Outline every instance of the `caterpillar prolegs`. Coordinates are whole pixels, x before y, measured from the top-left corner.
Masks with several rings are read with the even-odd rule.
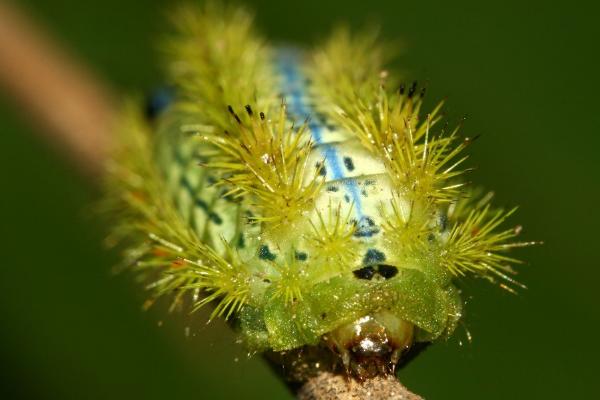
[[[168,40],[169,80],[173,93],[152,101],[145,116],[143,108],[131,101],[123,113],[119,145],[110,164],[108,195],[115,217],[114,237],[124,245],[124,264],[139,273],[153,293],[151,300],[163,295],[171,296],[175,307],[189,302],[194,309],[211,304],[212,316],[230,319],[251,352],[264,352],[289,366],[290,378],[302,380],[318,369],[340,368],[359,377],[387,374],[414,349],[451,335],[461,317],[463,304],[455,279],[469,274],[487,278],[509,289],[515,285],[510,264],[519,263],[504,252],[528,244],[514,241],[519,229],[497,229],[512,212],[491,207],[491,196],[463,186],[464,151],[471,141],[439,125],[441,104],[426,115],[420,111],[424,91],[415,84],[404,86],[394,74],[386,71],[388,50],[373,33],[353,34],[341,29],[312,49],[281,48],[270,45],[253,30],[251,17],[243,10],[212,5],[200,9],[184,8],[174,16],[175,34]]]

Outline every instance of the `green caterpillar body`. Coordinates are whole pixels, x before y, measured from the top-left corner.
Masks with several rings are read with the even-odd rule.
[[[176,305],[189,293],[196,308],[215,301],[214,316],[231,317],[249,350],[275,354],[300,349],[312,354],[333,351],[347,369],[361,376],[390,372],[413,343],[427,343],[452,334],[462,314],[462,301],[453,279],[468,272],[510,280],[508,263],[516,261],[498,253],[523,244],[507,242],[515,231],[494,231],[509,213],[489,211],[489,197],[470,199],[460,188],[457,154],[468,144],[468,140],[456,144],[455,134],[433,136],[429,131],[438,120],[436,108],[422,124],[419,115],[422,94],[413,86],[389,93],[381,84],[392,82],[380,64],[384,50],[374,46],[371,36],[353,38],[346,33],[337,33],[324,47],[312,53],[270,48],[253,36],[248,15],[237,10],[217,10],[210,7],[200,13],[187,11],[180,15],[182,37],[174,39],[172,77],[178,92],[176,101],[153,122],[145,122],[134,112],[125,118],[124,145],[115,158],[114,187],[128,195],[114,200],[125,215],[116,231],[130,241],[125,258],[149,280],[157,295],[174,293]]]

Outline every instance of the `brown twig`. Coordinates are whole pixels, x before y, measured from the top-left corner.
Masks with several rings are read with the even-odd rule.
[[[315,377],[308,380],[301,388],[298,393],[298,399],[303,400],[335,400],[379,399],[394,400],[423,400],[420,396],[414,394],[405,387],[395,378],[391,376],[385,377],[378,377],[359,382],[340,375],[336,375],[326,372],[320,374]]]
[[[76,61],[50,40],[46,34],[17,9],[5,1],[0,6],[0,83],[19,103],[28,119],[33,120],[41,133],[50,142],[65,152],[86,175],[100,175],[109,145],[111,128],[116,115],[114,98],[108,88],[84,66]],[[306,382],[297,393],[299,399],[307,400],[350,399],[366,399],[417,400],[421,398],[407,390],[399,381],[392,377],[370,379],[360,382],[329,373],[321,373]]]
[[[13,5],[3,1],[0,5],[0,84],[18,103],[28,121],[36,124],[38,132],[44,135],[49,142],[65,152],[87,175],[99,173],[106,155],[114,113],[114,103],[110,90],[85,67],[68,55],[41,30]]]

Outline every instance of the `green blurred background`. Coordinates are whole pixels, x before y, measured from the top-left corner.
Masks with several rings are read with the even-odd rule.
[[[523,238],[544,240],[546,245],[519,251],[527,261],[518,278],[530,287],[515,297],[485,282],[467,282],[468,303],[466,325],[474,337],[469,344],[462,328],[455,339],[432,347],[401,372],[402,382],[428,399],[528,399],[591,398],[596,393],[599,349],[598,289],[600,274],[597,251],[599,183],[597,162],[600,139],[597,50],[599,10],[572,2],[505,2],[457,1],[434,4],[429,1],[262,1],[251,1],[260,29],[274,40],[308,43],[327,33],[335,21],[346,21],[357,28],[369,21],[380,21],[386,38],[401,39],[406,50],[398,63],[409,77],[429,81],[429,105],[446,96],[450,122],[468,116],[463,133],[484,135],[472,148],[470,164],[478,167],[470,179],[496,190],[498,204],[522,206],[514,221],[524,224]],[[48,399],[171,399],[291,398],[258,356],[249,360],[228,331],[219,324],[207,328],[200,317],[167,316],[161,311],[141,312],[143,294],[128,275],[112,276],[109,271],[117,256],[102,249],[103,224],[91,215],[90,204],[99,196],[96,187],[80,178],[76,170],[36,137],[26,118],[5,94],[0,94],[0,250],[0,397]],[[21,0],[22,5],[74,53],[122,92],[149,90],[162,82],[155,41],[165,29],[164,12],[172,1],[105,0],[91,3],[75,0]]]

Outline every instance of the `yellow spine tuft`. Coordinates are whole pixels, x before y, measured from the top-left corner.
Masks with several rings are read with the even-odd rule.
[[[321,211],[317,210],[317,221],[310,221],[312,231],[307,236],[307,240],[314,258],[313,262],[318,268],[318,277],[315,277],[317,281],[325,279],[343,272],[349,272],[355,264],[355,261],[358,256],[358,243],[352,239],[356,229],[356,225],[350,221],[353,211],[353,207],[349,208],[346,215],[342,215],[341,202],[336,208],[330,202],[327,209],[327,214],[325,217]]]
[[[258,222],[266,222],[272,230],[284,224],[294,222],[302,213],[312,207],[323,181],[319,176],[319,171],[314,171],[307,183],[305,179],[307,173],[308,161],[312,146],[307,134],[306,125],[296,128],[287,122],[286,107],[283,103],[275,119],[271,120],[261,112],[257,116],[250,106],[246,106],[246,115],[241,117],[230,107],[229,109],[236,123],[231,131],[227,131],[222,135],[211,134],[199,135],[202,139],[214,145],[218,150],[207,166],[223,172],[221,183],[230,186],[229,195],[248,197],[257,215],[251,218]]]

